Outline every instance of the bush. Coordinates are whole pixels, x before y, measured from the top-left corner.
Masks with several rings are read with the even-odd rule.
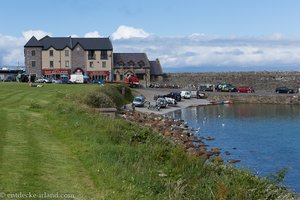
[[[85,95],[84,103],[91,107],[96,108],[103,108],[116,107],[116,106],[110,97],[104,93],[97,91],[93,91],[95,90],[88,92],[86,96]]]

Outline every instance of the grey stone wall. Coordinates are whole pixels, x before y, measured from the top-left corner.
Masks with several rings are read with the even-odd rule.
[[[40,47],[26,47],[24,50],[25,61],[26,73],[29,74],[36,74],[37,77],[41,77],[42,71],[42,48]],[[31,66],[31,61],[36,61],[36,66],[34,67]],[[35,52],[35,57],[34,55],[33,57],[31,52],[34,50]]]
[[[71,67],[71,73],[74,73],[75,69],[80,68],[86,72],[87,68],[86,63],[86,59],[87,61],[86,55],[84,50],[80,45],[76,45],[76,47],[72,50]]]
[[[298,94],[282,95],[275,95],[277,94],[271,95],[262,95],[252,94],[232,93],[233,94],[227,93],[220,93],[214,92],[216,93],[206,93],[207,97],[207,99],[214,102],[219,103],[223,101],[230,101],[234,103],[239,103],[260,104],[289,104],[300,105],[300,97]]]
[[[177,84],[183,87],[190,85],[205,84],[228,83],[236,86],[248,86],[252,87],[256,90],[267,91],[274,91],[276,87],[283,86],[287,86],[287,87],[295,89],[300,87],[300,71],[295,71],[291,72],[235,72],[213,73],[173,73],[167,74],[166,78],[164,79],[163,83]]]

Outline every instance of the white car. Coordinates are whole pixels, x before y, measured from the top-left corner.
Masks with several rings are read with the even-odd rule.
[[[190,91],[181,91],[181,93],[180,93],[182,98],[186,99],[190,99],[191,98],[191,94]]]
[[[177,105],[177,101],[175,99],[167,97],[165,97],[166,100],[168,105],[171,106],[176,106]]]
[[[41,78],[39,79],[38,79],[34,82],[39,83],[50,83],[50,80],[45,78]]]

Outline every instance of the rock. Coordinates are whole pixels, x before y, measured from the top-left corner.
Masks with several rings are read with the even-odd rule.
[[[172,133],[168,131],[165,131],[164,134],[164,136],[169,137],[173,134]]]
[[[211,152],[215,154],[215,155],[219,155],[221,153],[219,148],[211,148]]]
[[[242,160],[230,159],[226,161],[229,163],[237,163],[241,161]]]
[[[215,140],[215,138],[210,137],[206,137],[208,138],[204,138],[209,141],[211,140]]]
[[[186,149],[193,148],[195,148],[195,144],[194,146],[193,142],[189,141],[186,143],[185,144]]]
[[[228,151],[223,152],[226,154],[224,155],[228,155],[232,154]]]

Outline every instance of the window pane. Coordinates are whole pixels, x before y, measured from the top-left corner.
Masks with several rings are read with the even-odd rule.
[[[53,68],[54,66],[53,61],[50,61],[50,67]]]
[[[65,50],[65,56],[69,56],[69,50]]]
[[[102,68],[106,68],[106,62],[102,62]]]
[[[105,50],[101,50],[101,59],[107,59],[108,58],[107,51]]]
[[[95,58],[95,51],[94,50],[90,50],[89,52],[88,50],[88,59],[90,60],[94,60]]]
[[[53,50],[50,50],[49,52],[49,56],[53,56]]]
[[[35,67],[36,65],[36,61],[32,61],[31,63],[32,67]]]
[[[69,66],[69,61],[65,61],[65,67],[68,68]]]
[[[31,53],[32,56],[35,56],[35,50],[32,50]]]
[[[93,62],[90,62],[90,67],[93,68],[94,66]]]

